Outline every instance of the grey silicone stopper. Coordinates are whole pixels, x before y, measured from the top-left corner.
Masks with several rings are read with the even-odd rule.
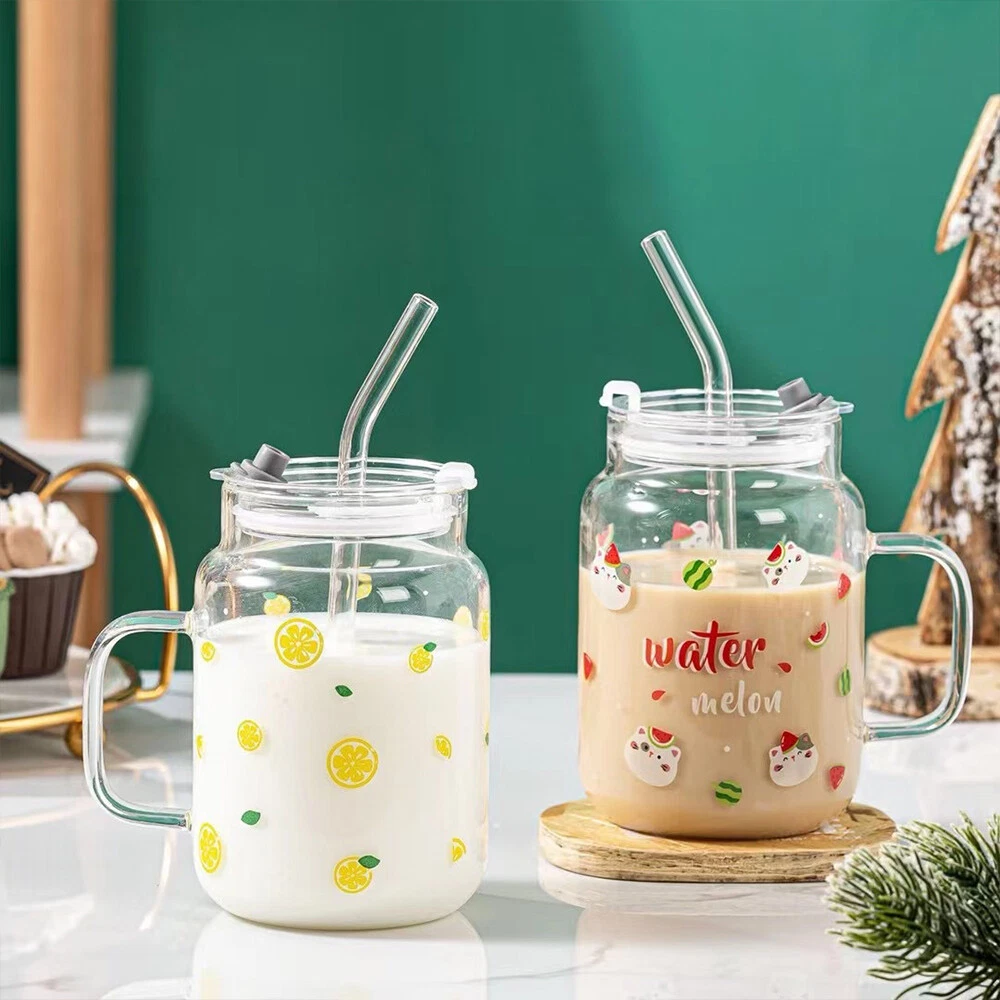
[[[249,477],[258,481],[275,482],[283,482],[283,473],[289,461],[289,456],[282,451],[265,443],[260,446],[253,461],[244,460],[238,465],[234,462],[230,468],[234,471],[241,471]]]
[[[789,381],[778,388],[777,392],[785,413],[796,412],[801,412],[817,408],[828,398],[823,393],[812,393],[807,383],[803,378],[800,377]]]

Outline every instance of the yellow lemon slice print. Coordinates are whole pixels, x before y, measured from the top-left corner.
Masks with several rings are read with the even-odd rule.
[[[221,865],[223,846],[216,830],[211,824],[204,823],[200,826],[198,845],[200,862],[204,870],[208,873],[214,873]]]
[[[357,599],[362,600],[370,596],[372,589],[372,580],[370,574],[359,571],[357,586]]]
[[[202,734],[197,734],[195,740],[195,748],[197,756],[200,760],[203,756],[204,750],[204,739]]]
[[[457,625],[470,628],[473,624],[472,614],[468,607],[463,605],[457,609],[453,617],[453,622]]]
[[[206,641],[201,644],[200,650],[200,654],[203,660],[207,662],[211,661],[215,657],[216,649],[213,643],[209,641]]]
[[[414,647],[409,654],[408,663],[411,670],[416,673],[424,673],[430,668],[433,662],[433,652],[436,648],[436,644],[432,642],[428,642],[420,646]]]
[[[446,759],[450,759],[452,755],[452,744],[448,737],[441,734],[437,734],[434,739],[434,745],[437,752]]]
[[[486,609],[482,609],[479,614],[478,623],[478,630],[483,640],[489,641],[491,631],[491,623],[490,612]]]
[[[237,737],[239,745],[246,751],[254,751],[260,747],[263,737],[263,733],[261,727],[253,720],[248,719],[242,721],[239,725],[237,731]]]
[[[459,838],[452,838],[451,847],[451,858],[453,863],[459,861],[466,853],[466,844]]]
[[[323,636],[311,621],[301,618],[291,618],[282,623],[276,631],[274,641],[274,648],[281,663],[293,669],[304,669],[314,664],[321,656],[323,649]]]
[[[288,614],[291,610],[291,602],[285,595],[269,593],[265,595],[265,601],[263,606],[264,614],[280,616]]]
[[[380,859],[370,855],[350,856],[343,858],[336,864],[333,875],[334,882],[341,891],[351,894],[361,892],[371,884],[372,878],[372,870],[380,864]]]
[[[378,754],[370,743],[359,737],[349,737],[341,740],[330,748],[327,755],[326,764],[329,775],[336,784],[345,788],[359,788],[371,781],[378,769]]]

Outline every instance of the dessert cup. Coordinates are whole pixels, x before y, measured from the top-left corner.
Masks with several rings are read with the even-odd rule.
[[[49,675],[59,670],[65,661],[77,614],[84,573],[94,560],[83,562],[50,565],[33,569],[13,569],[4,571],[3,575],[8,581],[6,589],[13,587],[13,594],[6,602],[0,590],[0,632],[4,633],[6,641],[3,676],[7,680],[39,677]],[[8,614],[7,628],[3,629],[4,606]],[[5,639],[0,638],[0,655]]]

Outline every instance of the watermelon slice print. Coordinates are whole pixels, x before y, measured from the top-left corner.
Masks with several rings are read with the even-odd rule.
[[[797,743],[799,738],[797,734],[792,733],[789,731],[783,731],[780,738],[779,745],[782,753],[788,753]]]
[[[661,729],[654,727],[649,727],[649,733],[651,740],[655,745],[661,748],[669,746],[674,740],[673,734]]]
[[[829,627],[826,622],[822,622],[816,631],[807,636],[807,642],[810,647],[815,648],[821,648],[826,642],[829,635]]]

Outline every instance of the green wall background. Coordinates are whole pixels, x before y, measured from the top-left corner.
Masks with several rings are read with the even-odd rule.
[[[572,670],[575,662],[575,556],[579,497],[603,461],[604,431],[597,395],[608,378],[633,378],[648,388],[696,384],[696,361],[638,246],[642,236],[660,226],[670,229],[726,338],[739,386],[773,386],[796,374],[858,406],[845,428],[845,468],[865,494],[873,528],[898,525],[937,418],[927,413],[909,425],[902,416],[904,392],[956,262],[933,254],[933,235],[951,180],[986,96],[1000,88],[1000,5],[991,2],[519,3],[192,3],[118,3],[115,360],[152,369],[153,413],[134,467],[158,499],[174,536],[186,601],[198,560],[218,539],[218,491],[207,470],[252,452],[262,438],[298,454],[331,454],[350,398],[411,292],[420,289],[440,302],[441,312],[377,427],[375,452],[474,462],[481,482],[471,501],[470,540],[493,577],[496,670]],[[0,359],[15,358],[14,5],[0,7],[0,281]],[[137,513],[122,498],[116,502],[114,611],[161,604],[149,544]],[[880,561],[870,575],[869,626],[912,621],[927,573],[924,564]]]

